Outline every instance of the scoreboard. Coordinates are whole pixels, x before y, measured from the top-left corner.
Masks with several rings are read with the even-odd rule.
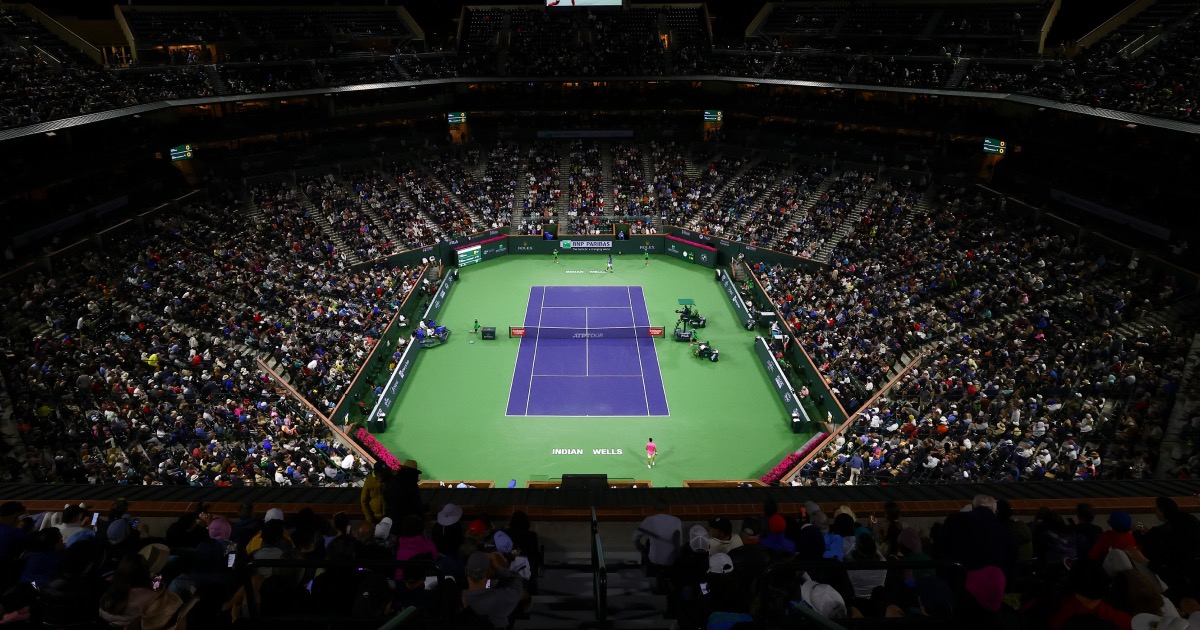
[[[1005,141],[988,137],[984,137],[983,152],[987,154],[1005,155],[1007,149]]]
[[[171,162],[191,159],[193,156],[193,145],[189,143],[171,148],[169,153]]]
[[[713,122],[718,123],[723,122],[723,110],[704,110],[704,122]]]
[[[448,123],[452,125],[461,124],[465,124],[467,121],[466,112],[448,112],[447,117]]]
[[[457,266],[461,268],[467,266],[481,262],[482,258],[482,248],[479,244],[467,247],[456,250],[457,258]]]

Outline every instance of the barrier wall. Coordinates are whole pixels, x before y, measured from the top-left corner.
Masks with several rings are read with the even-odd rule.
[[[411,319],[414,312],[425,304],[420,286],[430,270],[427,266],[421,269],[416,281],[418,286],[402,302],[366,359],[361,366],[351,385],[333,410],[331,418],[345,425],[362,419],[361,414],[355,413],[359,402],[363,396],[370,396],[371,383],[382,367],[386,370],[386,363],[392,355],[398,338],[407,335],[406,327],[397,324],[400,316]]]
[[[765,338],[760,336],[755,339],[754,345],[756,353],[773,384],[776,392],[785,406],[789,415],[789,423],[793,431],[797,433],[809,431],[812,425],[812,421],[803,407],[782,368],[773,355]]]
[[[757,321],[757,314],[752,315],[749,308],[742,298],[733,280],[724,268],[717,270],[717,275],[733,306],[739,322]]]
[[[367,429],[373,434],[385,431],[387,427],[387,419],[412,368],[421,352],[419,343],[413,340],[406,347],[384,387],[383,392],[367,416]],[[419,319],[437,319],[450,290],[457,279],[457,272],[449,271],[445,275],[437,291]]]

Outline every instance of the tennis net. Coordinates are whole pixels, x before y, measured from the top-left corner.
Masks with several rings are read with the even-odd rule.
[[[541,339],[630,339],[642,337],[664,337],[664,328],[660,326],[595,327],[586,328],[578,327],[518,326],[509,326],[509,337]]]

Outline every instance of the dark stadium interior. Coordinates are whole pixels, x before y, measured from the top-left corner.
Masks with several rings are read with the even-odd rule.
[[[47,0],[0,6],[0,443],[0,627],[53,629],[290,627],[319,628],[1147,628],[1200,628],[1200,285],[1195,175],[1200,164],[1200,5],[1193,0],[834,0],[679,3],[623,2],[592,8],[526,1],[244,4],[180,0],[110,4]],[[390,452],[373,437],[371,410],[402,354],[391,346],[454,274],[454,245],[522,235],[614,235],[683,236],[709,248],[747,301],[779,322],[773,349],[796,391],[813,389],[812,440],[780,461],[764,454],[759,479],[700,479],[672,488],[564,476],[518,488],[419,478],[420,452]]]

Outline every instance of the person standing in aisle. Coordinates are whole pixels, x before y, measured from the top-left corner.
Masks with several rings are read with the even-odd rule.
[[[647,467],[648,469],[655,465],[656,462],[657,448],[652,438],[649,438],[647,445],[646,443],[647,463]]]

